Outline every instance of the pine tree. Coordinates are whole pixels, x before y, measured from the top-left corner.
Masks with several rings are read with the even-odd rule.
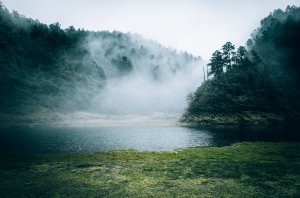
[[[212,55],[211,60],[210,58],[210,63],[207,65],[211,68],[210,69],[209,75],[215,75],[213,76],[217,78],[220,77],[223,72],[224,61],[222,57],[222,53],[218,50],[216,50]]]
[[[235,46],[230,42],[228,42],[222,46],[222,51],[223,51],[222,56],[224,63],[225,68],[226,66],[226,71],[228,71],[232,69],[233,62],[233,58],[235,55]]]

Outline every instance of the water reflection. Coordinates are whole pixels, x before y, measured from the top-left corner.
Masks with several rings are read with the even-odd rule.
[[[289,137],[289,134],[275,131],[264,131],[264,132],[244,130],[204,130],[192,128],[176,127],[98,127],[92,128],[87,127],[83,128],[25,128],[1,129],[0,136],[0,150],[3,152],[11,152],[54,153],[77,152],[91,152],[117,150],[132,149],[142,151],[173,151],[177,149],[182,149],[192,147],[202,147],[223,146],[242,141],[289,141],[298,140],[293,135]]]

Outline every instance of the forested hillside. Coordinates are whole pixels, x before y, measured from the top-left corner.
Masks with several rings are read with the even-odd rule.
[[[49,109],[53,111],[101,111],[98,107],[101,102],[102,91],[110,80],[121,81],[125,78],[136,73],[141,76],[145,75],[153,81],[158,82],[168,81],[182,72],[189,69],[188,65],[201,60],[187,53],[180,53],[164,47],[153,41],[144,39],[140,36],[127,33],[103,31],[93,32],[82,29],[76,29],[72,26],[63,30],[58,23],[47,25],[21,15],[15,11],[10,12],[4,5],[0,4],[0,99],[0,105],[1,113],[27,113],[43,109]]]
[[[300,8],[288,6],[285,11],[278,9],[273,12],[261,21],[261,26],[253,32],[252,37],[247,43],[247,47],[239,47],[236,49],[232,43],[228,42],[222,46],[222,49],[214,52],[208,65],[209,74],[208,72],[209,79],[205,82],[192,94],[188,96],[189,105],[182,119],[185,122],[198,125],[225,124],[259,126],[266,126],[264,127],[283,125],[294,126],[299,121],[300,105],[300,93],[299,89],[300,81]]]

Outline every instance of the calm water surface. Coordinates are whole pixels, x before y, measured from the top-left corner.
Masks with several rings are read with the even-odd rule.
[[[224,146],[243,141],[293,141],[297,139],[286,134],[270,132],[262,133],[250,132],[246,130],[235,131],[231,130],[204,130],[180,127],[93,127],[73,128],[67,127],[65,128],[14,128],[0,129],[0,152],[7,152],[46,153],[86,152],[93,152],[115,150],[133,149],[140,151],[172,151],[192,147],[207,147]]]

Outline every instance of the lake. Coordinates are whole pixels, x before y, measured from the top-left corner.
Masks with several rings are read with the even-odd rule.
[[[243,141],[295,141],[298,139],[292,135],[285,133],[271,131],[257,132],[246,130],[205,130],[175,126],[155,127],[142,127],[137,127],[28,127],[6,128],[0,129],[0,148],[1,152],[44,153],[57,153],[80,152],[92,152],[116,150],[132,149],[140,151],[173,151],[193,147],[215,147],[224,146]]]

